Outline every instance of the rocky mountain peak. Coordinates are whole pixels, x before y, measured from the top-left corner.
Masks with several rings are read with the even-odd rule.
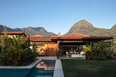
[[[115,25],[109,30],[113,33],[116,34],[116,25]]]
[[[94,26],[90,23],[84,19],[82,20],[81,20],[73,25],[70,29],[66,34],[73,34],[74,33],[83,34],[90,31],[94,30]]]

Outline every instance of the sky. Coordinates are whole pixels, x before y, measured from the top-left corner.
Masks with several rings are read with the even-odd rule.
[[[70,29],[72,25],[81,20],[84,19],[91,23],[94,27],[109,29],[116,24],[116,0],[0,0],[0,25],[6,25],[7,27],[14,28],[23,28],[31,26],[32,27],[44,27],[49,33],[49,31],[58,34],[60,31],[61,35],[62,35],[66,33]]]

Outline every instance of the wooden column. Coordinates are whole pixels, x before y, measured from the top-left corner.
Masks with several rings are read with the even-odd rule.
[[[61,41],[57,41],[57,59],[59,59],[59,42]]]
[[[32,52],[36,52],[34,50],[34,46],[32,42],[31,41],[32,51]]]
[[[78,44],[78,49],[77,53],[80,53],[79,45]]]
[[[63,53],[62,48],[62,46],[60,51],[61,53],[61,57]]]

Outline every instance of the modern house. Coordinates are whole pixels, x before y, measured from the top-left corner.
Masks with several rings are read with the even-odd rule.
[[[68,55],[70,56],[72,54],[77,53],[81,53],[81,50],[87,45],[85,44],[89,44],[94,45],[92,44],[99,42],[97,41],[108,40],[113,39],[113,37],[111,36],[95,36],[80,34],[68,34],[70,35],[58,36],[52,36],[48,37],[40,36],[30,36],[30,40],[32,40],[32,44],[35,44],[37,48],[37,51],[35,51],[39,54],[38,55],[44,56],[42,55],[47,56],[55,56],[59,55],[60,56],[64,56]],[[28,37],[23,33],[25,32],[8,32],[9,37],[10,36],[13,35],[17,37],[18,36],[24,35],[26,39]],[[0,33],[1,34],[3,34],[3,32]]]
[[[80,34],[69,34],[71,35],[57,36],[52,36],[48,37],[40,36],[30,36],[30,38],[33,42],[34,43],[35,43],[37,47],[37,51],[39,55],[54,56],[58,56],[56,55],[62,56],[66,56],[67,54],[70,55],[76,52],[76,53],[80,53],[80,51],[87,45],[85,44],[89,44],[94,45],[92,44],[99,42],[97,41],[106,40],[113,39],[113,37],[111,36],[95,36]]]

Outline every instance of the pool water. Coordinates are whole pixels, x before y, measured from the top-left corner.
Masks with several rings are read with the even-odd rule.
[[[27,73],[29,74],[25,76],[28,77],[53,77],[53,75],[55,64],[55,60],[43,60],[40,62],[33,68],[32,69],[30,72],[31,73]]]
[[[0,77],[25,77],[25,75],[27,75],[29,73],[30,69],[0,69]]]
[[[35,66],[31,69],[0,69],[0,77],[53,77],[53,75],[55,64],[55,60],[43,60],[40,62]]]

